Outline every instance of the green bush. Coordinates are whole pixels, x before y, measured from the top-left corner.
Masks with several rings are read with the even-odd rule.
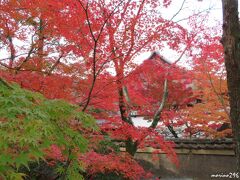
[[[82,170],[81,163],[77,161],[77,152],[86,152],[88,143],[79,130],[75,130],[71,128],[70,123],[80,123],[82,127],[87,128],[96,129],[95,120],[90,116],[82,112],[78,111],[78,107],[70,104],[62,100],[48,100],[41,95],[41,94],[21,89],[18,85],[14,84],[9,85],[0,78],[0,179],[23,179],[25,174],[19,172],[19,168],[23,166],[30,170],[29,163],[38,162],[41,160],[45,160],[45,150],[54,144],[63,149],[62,153],[66,155],[71,162],[70,168],[65,168],[66,172],[65,173],[63,168],[59,168],[58,171],[64,174],[71,179],[79,176],[79,171]]]

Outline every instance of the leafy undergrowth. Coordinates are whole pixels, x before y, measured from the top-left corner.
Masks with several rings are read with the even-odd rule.
[[[78,129],[71,128],[71,124],[80,124],[84,129],[95,130],[97,129],[94,119],[90,116],[78,111],[78,107],[61,100],[48,100],[40,94],[21,89],[17,84],[7,84],[4,80],[0,79],[0,143],[0,179],[22,179],[27,176],[19,170],[24,167],[29,170],[29,163],[37,163],[43,160],[45,162],[52,161],[48,159],[48,149],[53,146],[58,146],[62,154],[63,154],[66,162],[71,162],[71,165],[64,163],[58,169],[62,170],[59,174],[69,179],[83,178],[79,173],[82,169],[82,162],[78,160],[79,153],[87,152],[88,141]]]
[[[54,179],[110,179],[138,179],[142,177],[150,177],[151,175],[145,172],[143,168],[129,155],[120,153],[119,146],[104,138],[99,143],[96,137],[101,137],[100,133],[92,139],[91,134],[98,129],[92,117],[78,110],[78,107],[70,104],[62,100],[48,100],[38,93],[22,89],[16,84],[9,84],[0,78],[0,172],[0,179]]]

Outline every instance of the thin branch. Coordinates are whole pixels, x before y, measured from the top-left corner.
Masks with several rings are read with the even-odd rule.
[[[164,86],[162,100],[158,109],[155,114],[153,118],[153,121],[151,125],[150,124],[150,128],[156,128],[157,125],[160,119],[160,116],[162,112],[166,102],[168,95],[168,81],[166,78],[164,82]]]
[[[172,125],[167,125],[167,127],[171,133],[175,138],[178,138],[178,136]]]
[[[90,102],[92,93],[94,88],[97,77],[98,74],[99,76],[100,71],[101,70],[97,71],[96,62],[97,64],[96,57],[98,41],[99,40],[102,33],[108,21],[115,12],[116,9],[120,6],[123,1],[120,2],[107,17],[101,27],[99,31],[99,33],[96,38],[94,35],[90,21],[88,10],[89,4],[88,2],[85,8],[83,4],[80,0],[78,0],[78,1],[82,7],[84,9],[87,20],[88,25],[90,33],[94,42],[93,51],[93,63],[92,67],[93,75],[93,79],[90,88],[87,98],[87,101],[82,110],[83,111],[85,111],[88,106]],[[103,67],[105,63],[103,63],[102,67]]]
[[[126,86],[123,86],[123,94],[126,100],[127,104],[126,106],[128,111],[128,118],[130,122],[131,120],[132,124],[133,124],[133,123],[131,116],[131,103],[132,105],[129,95],[128,90]]]
[[[30,58],[32,53],[33,53],[35,46],[34,39],[34,35],[35,37],[36,31],[33,36],[32,34],[31,41],[31,46],[29,51],[28,52],[26,57],[21,64],[17,67],[16,66],[16,71],[19,71],[22,67]]]
[[[15,54],[15,58],[25,55],[29,54],[28,53],[27,51],[27,53],[23,53],[16,55]],[[2,61],[11,60],[11,56],[6,58],[0,59],[0,61]],[[35,51],[31,52],[34,53],[34,52]]]
[[[52,72],[60,62],[61,58],[63,57],[63,53],[62,53],[54,64],[47,73],[49,76]]]
[[[183,1],[179,10],[174,14],[170,20],[171,21],[180,13],[183,8],[184,5],[186,1],[187,0],[183,0]]]
[[[135,44],[135,37],[134,35],[135,31],[135,27],[137,23],[137,21],[134,21],[134,22],[131,28],[131,37],[130,42],[131,40],[130,46],[126,54],[126,58],[127,57],[130,55]],[[136,17],[136,19],[140,19],[140,13],[142,10],[144,6],[145,2],[145,0],[144,0],[141,2],[141,6],[140,4]]]
[[[15,50],[12,38],[9,34],[8,37],[8,38],[10,50],[11,56],[10,54],[10,59],[9,66],[12,67],[14,61],[16,56],[15,55]]]
[[[131,104],[131,101],[129,95],[128,90],[126,86],[123,86],[123,90],[124,96],[126,100],[129,105]]]
[[[207,75],[212,89],[214,93],[217,97],[223,108],[225,113],[226,113],[229,119],[230,119],[230,115],[227,109],[226,105],[224,101],[224,99],[222,95],[219,95],[219,94],[216,89],[213,83],[213,81],[210,73],[206,68],[205,61],[204,64],[204,69]]]
[[[7,65],[7,64],[0,62],[0,65],[8,69],[14,69],[16,68],[12,68]]]
[[[87,101],[82,110],[84,112],[88,106],[90,102],[92,93],[95,85],[96,79],[96,53],[97,43],[96,41],[94,47],[93,62],[93,69],[92,67],[93,73],[93,78],[90,89],[88,95]]]
[[[201,11],[200,11],[197,13],[193,15],[180,19],[176,21],[173,22],[178,23],[182,21],[187,20],[191,17],[193,16],[197,16],[205,12],[207,12],[211,10],[212,8],[213,10],[213,7],[214,6],[210,7]]]
[[[84,7],[83,3],[79,0],[78,1],[84,10],[85,12],[86,18],[90,33],[92,37],[94,42],[96,43],[97,41],[94,35],[91,24],[88,11],[89,4],[87,1],[86,8]]]
[[[115,12],[115,10],[119,8],[119,7],[124,1],[123,0],[121,1],[120,2],[113,10],[107,17],[104,22],[101,28],[100,27],[100,31],[96,39],[97,41],[100,37],[101,33],[102,33],[104,28],[108,21],[112,16]]]
[[[180,55],[178,59],[174,62],[171,64],[175,64],[174,65],[178,63],[182,58],[188,48],[188,46],[186,46],[182,53]]]

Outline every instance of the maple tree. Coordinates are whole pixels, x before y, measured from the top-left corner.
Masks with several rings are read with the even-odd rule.
[[[127,3],[123,8],[124,13],[125,12],[131,11],[132,16],[126,16],[129,14],[125,13],[117,19],[111,19],[108,27],[109,47],[111,52],[113,67],[115,71],[115,77],[120,115],[124,128],[125,129],[129,128],[130,132],[129,134],[125,133],[125,137],[122,136],[126,142],[126,151],[133,155],[136,153],[137,149],[144,141],[146,136],[156,135],[154,130],[159,120],[162,109],[164,105],[164,101],[161,108],[157,110],[151,127],[144,130],[134,126],[134,125],[130,116],[131,110],[129,102],[128,102],[130,98],[126,96],[126,88],[128,81],[130,85],[129,77],[132,71],[139,75],[140,74],[130,70],[135,66],[132,62],[133,57],[140,51],[147,50],[152,50],[157,45],[159,49],[166,41],[172,49],[176,49],[185,42],[181,41],[181,36],[184,36],[186,32],[181,26],[170,21],[165,20],[161,17],[155,16],[153,13],[149,14],[147,10],[147,1],[141,1],[139,2]],[[173,29],[178,33],[179,39],[172,33]],[[138,97],[140,102],[144,100],[143,93],[142,96]],[[118,124],[120,132],[122,124]],[[155,3],[153,7],[158,7],[161,5],[157,5]],[[156,21],[150,21],[154,16]],[[156,89],[159,91],[159,85]],[[150,30],[154,28],[154,32]],[[189,41],[188,37],[185,41]],[[163,100],[166,99],[165,94]],[[151,101],[147,103],[151,104]]]
[[[81,163],[78,159],[79,153],[86,152],[88,140],[77,129],[73,129],[73,124],[81,124],[81,126],[87,129],[97,130],[97,127],[92,117],[83,113],[78,111],[77,106],[72,105],[60,100],[47,100],[42,95],[25,90],[23,90],[15,84],[13,85],[7,84],[4,80],[0,79],[0,105],[1,109],[0,114],[1,129],[0,134],[1,139],[0,150],[0,178],[21,179],[27,175],[21,173],[20,167],[29,167],[30,162],[36,162],[44,158],[46,162],[50,162],[55,156],[50,156],[50,152],[53,150],[54,146],[57,146],[60,154],[63,154],[63,161],[67,157],[72,161],[71,168],[66,168],[62,165],[63,170],[62,175],[66,174],[69,178],[80,177],[78,171],[82,167]],[[68,155],[69,151],[73,151],[70,158]]]
[[[182,117],[182,123],[185,127],[182,133],[186,134],[183,136],[190,137],[201,138],[205,137],[206,138],[221,138],[231,136],[231,130],[229,126],[229,120],[228,99],[226,81],[217,76],[207,74],[207,71],[204,75],[201,70],[200,72],[195,74],[195,80],[199,81],[194,83],[197,89],[193,92],[193,96],[196,99],[184,110],[180,111],[180,117]],[[227,126],[224,129],[223,126]]]
[[[227,85],[226,76],[226,71],[224,67],[223,49],[220,41],[221,37],[220,36],[221,32],[219,26],[218,26],[213,28],[213,27],[206,32],[202,32],[203,39],[194,44],[193,48],[199,49],[194,53],[192,53],[193,63],[194,61],[192,75],[194,78],[194,85],[193,96],[195,99],[195,103],[190,106],[187,110],[183,111],[182,116],[185,117],[185,125],[187,128],[187,135],[195,137],[204,137],[213,138],[231,136],[231,129],[229,125],[230,121],[229,116],[229,105]],[[226,126],[223,130],[221,126]],[[211,36],[214,32],[215,36]]]

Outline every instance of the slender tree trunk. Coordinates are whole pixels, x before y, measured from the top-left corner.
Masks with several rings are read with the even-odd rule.
[[[134,156],[137,151],[138,147],[137,146],[137,142],[135,142],[131,139],[130,138],[126,141],[125,145],[126,147],[126,152],[127,152],[132,156]]]
[[[127,110],[127,106],[124,100],[124,92],[123,90],[124,86],[122,86],[120,81],[118,81],[118,92],[119,102],[119,106],[121,117],[121,119],[130,125],[133,126],[133,123],[131,119],[128,115],[127,112],[128,114]],[[130,138],[129,137],[125,143],[126,151],[127,152],[132,156],[134,156],[137,151],[137,142],[135,142]]]
[[[131,118],[128,113],[129,110],[126,103],[127,100],[128,101],[130,101],[130,100],[127,94],[126,95],[127,91],[124,86],[123,81],[124,74],[123,73],[123,65],[121,64],[122,65],[120,69],[116,69],[117,73],[117,84],[119,109],[122,121],[126,122],[127,123],[132,126],[134,126],[133,122]],[[137,142],[133,141],[134,140],[129,137],[126,141],[125,144],[126,152],[130,154],[132,156],[134,156],[137,151],[138,146]],[[124,99],[126,98],[126,101]],[[125,92],[125,96],[124,94]]]
[[[236,147],[237,168],[238,172],[240,171],[240,31],[238,13],[238,0],[222,0],[223,10],[223,36],[222,41],[224,49],[225,67],[226,65],[228,87],[230,102],[230,116],[233,133]]]
[[[10,52],[11,54],[9,63],[9,67],[12,68],[13,67],[13,63],[15,58],[15,54],[16,52],[14,46],[12,37],[9,35],[8,37]]]
[[[41,17],[40,15],[40,20],[38,30],[38,35],[37,50],[38,57],[39,59],[36,65],[38,70],[42,70],[43,66],[44,50],[44,38],[45,40],[44,33],[44,21]]]

